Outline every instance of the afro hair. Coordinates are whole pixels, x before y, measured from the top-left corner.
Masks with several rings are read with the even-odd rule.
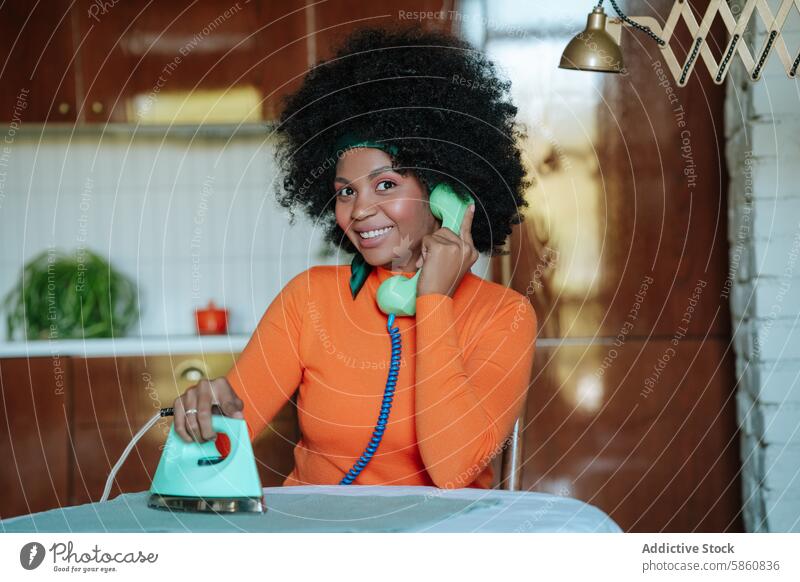
[[[292,223],[298,207],[325,230],[325,240],[346,252],[356,253],[355,247],[336,222],[334,214],[334,179],[339,137],[347,134],[397,147],[391,163],[400,171],[413,171],[430,193],[434,185],[446,180],[460,196],[469,193],[477,200],[472,232],[475,247],[480,253],[500,254],[513,225],[522,222],[522,209],[528,206],[523,194],[529,186],[518,145],[526,134],[516,119],[517,109],[509,97],[510,82],[500,78],[492,61],[470,44],[450,34],[411,28],[361,28],[351,34],[331,59],[320,61],[307,73],[299,90],[285,98],[278,128],[277,162],[283,175],[283,189],[277,192],[278,203],[289,211]]]

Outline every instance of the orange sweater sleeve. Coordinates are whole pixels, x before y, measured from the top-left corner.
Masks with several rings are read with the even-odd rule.
[[[226,377],[228,381],[244,404],[244,416],[252,439],[256,437],[274,417],[299,386],[304,368],[300,354],[301,333],[309,288],[308,270],[291,279],[265,311],[249,341]]]
[[[520,300],[501,307],[485,327],[468,359],[464,359],[454,323],[453,299],[444,294],[429,294],[418,297],[416,304],[416,435],[422,459],[428,473],[436,486],[442,488],[467,487],[501,449],[502,442],[510,433],[523,405],[531,376],[537,324],[536,314],[527,298],[520,296]]]

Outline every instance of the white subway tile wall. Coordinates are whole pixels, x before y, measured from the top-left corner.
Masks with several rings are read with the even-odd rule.
[[[18,281],[24,262],[52,246],[68,251],[82,246],[104,256],[117,269],[133,278],[138,285],[141,318],[129,335],[142,336],[188,335],[195,334],[194,309],[212,301],[229,309],[229,334],[250,334],[272,300],[293,276],[317,264],[348,264],[350,255],[320,256],[323,246],[321,229],[299,214],[295,225],[290,227],[288,213],[274,201],[278,177],[272,144],[262,137],[204,138],[104,135],[72,137],[18,138],[13,145],[0,203],[2,257],[0,261],[0,296],[4,296]],[[488,277],[489,259],[482,257],[472,270],[477,276]]]
[[[800,163],[800,95],[795,82],[788,79],[776,54],[768,59],[761,82],[750,83],[738,61],[727,84],[726,122],[727,158],[731,176],[729,195],[729,231],[732,291],[731,301],[737,373],[737,415],[740,421],[744,520],[748,531],[800,532],[800,325],[800,293]],[[789,50],[797,50],[800,39],[800,15],[795,12],[783,30]],[[761,47],[765,37],[762,22],[756,18],[756,36],[749,46]]]
[[[205,138],[99,135],[18,137],[12,147],[0,205],[2,257],[0,261],[0,294],[4,296],[17,282],[24,262],[52,246],[68,251],[83,246],[110,260],[113,266],[137,281],[140,298],[141,319],[130,335],[158,336],[195,334],[193,310],[211,301],[230,310],[229,333],[251,333],[267,306],[289,279],[311,265],[347,262],[347,256],[320,258],[321,232],[301,216],[294,227],[289,225],[288,214],[275,203],[276,169],[270,142],[261,137]]]

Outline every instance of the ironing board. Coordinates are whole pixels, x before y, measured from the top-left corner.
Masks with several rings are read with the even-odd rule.
[[[471,489],[444,490],[430,487],[334,485],[330,486],[301,486],[264,488],[267,512],[263,514],[207,514],[170,512],[147,508],[148,492],[123,494],[108,502],[62,508],[0,521],[0,532],[74,533],[89,532],[441,532],[620,532],[618,525],[602,511],[579,500],[542,493]]]

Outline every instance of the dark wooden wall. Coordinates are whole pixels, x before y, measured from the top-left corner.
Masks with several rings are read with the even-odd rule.
[[[595,114],[597,137],[591,145],[597,168],[592,179],[600,195],[598,205],[580,204],[567,215],[548,214],[549,223],[575,225],[566,237],[553,237],[546,221],[531,221],[514,232],[511,255],[498,262],[498,272],[506,272],[514,289],[530,295],[539,317],[540,334],[527,410],[524,451],[524,488],[574,496],[604,509],[627,531],[741,531],[738,439],[734,398],[735,378],[726,283],[728,268],[727,215],[728,176],[724,156],[723,107],[725,89],[714,84],[701,62],[685,89],[678,89],[656,44],[641,34],[624,29],[622,46],[628,75],[605,75]],[[568,248],[573,237],[586,242],[585,229],[599,223],[599,238],[591,243],[599,260],[588,268],[591,285],[580,285],[587,277],[587,267],[573,263]],[[666,17],[673,1],[625,3],[630,14]],[[680,63],[692,38],[684,27],[679,27],[675,47]],[[533,195],[531,205],[547,204],[547,196],[575,196],[567,190]],[[658,72],[659,61],[674,95],[671,99]],[[724,30],[715,26],[713,42],[725,44]],[[703,12],[703,2],[692,2]]]

